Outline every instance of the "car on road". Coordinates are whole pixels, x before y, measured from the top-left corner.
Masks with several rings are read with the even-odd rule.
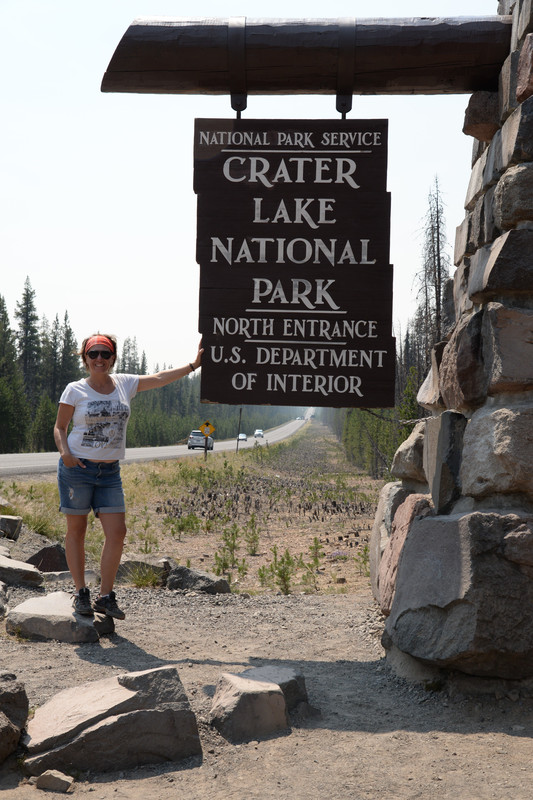
[[[254,437],[257,438],[264,438],[264,433],[262,429],[256,429],[254,432]]]
[[[204,435],[200,430],[192,430],[188,438],[187,445],[189,450],[198,448],[205,449],[205,441],[206,437]],[[214,440],[210,435],[207,439],[207,450],[213,450],[214,446]]]
[[[245,433],[239,433],[237,439],[239,441],[247,441],[247,434]]]

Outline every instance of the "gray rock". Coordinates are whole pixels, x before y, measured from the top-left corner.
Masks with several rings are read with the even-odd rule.
[[[210,713],[210,722],[227,739],[232,742],[239,742],[262,738],[281,731],[286,731],[289,727],[285,697],[279,685],[274,682],[253,680],[229,673],[224,673],[220,676],[216,689]]]
[[[167,580],[167,588],[173,590],[179,589],[186,590],[198,591],[210,594],[217,594],[230,593],[231,591],[229,584],[226,579],[211,575],[205,572],[190,569],[184,566],[177,566],[170,571]]]
[[[507,307],[497,303],[488,303],[483,316],[482,331],[484,367],[489,396],[507,392],[524,392],[533,389],[533,310],[529,309]]]
[[[15,584],[26,584],[32,586],[40,586],[43,582],[43,576],[41,572],[32,565],[9,558],[0,555],[0,580],[10,585]]]
[[[461,414],[449,411],[437,417],[429,418],[426,423],[424,446],[424,469],[435,509],[437,514],[448,512],[461,493],[460,477],[460,469],[462,453],[463,435],[467,422],[466,418]]]
[[[483,311],[469,315],[463,315],[456,327],[449,341],[444,348],[439,370],[439,384],[443,402],[446,408],[461,411],[477,407],[485,401],[487,390],[483,359],[483,350],[481,332],[483,316]]]
[[[513,164],[533,161],[533,97],[530,97],[518,106],[507,119],[501,130],[501,140],[502,162],[504,169]]]
[[[35,782],[35,786],[39,789],[65,793],[68,792],[74,783],[74,779],[70,776],[63,773],[57,770],[46,770],[43,774],[38,777]]]
[[[533,34],[529,33],[526,37],[520,52],[517,69],[516,86],[516,98],[520,103],[526,100],[533,95]]]
[[[18,539],[22,524],[22,517],[10,515],[0,515],[0,535],[15,541]]]
[[[497,494],[523,493],[533,500],[532,440],[533,422],[533,406],[525,403],[504,407],[484,407],[473,414],[465,430],[463,442],[463,455],[460,474],[463,495],[481,497]]]
[[[27,695],[23,683],[16,680],[16,676],[4,671],[0,676],[0,764],[17,749],[22,730],[26,724],[29,707]]]
[[[497,227],[502,230],[508,230],[517,226],[521,221],[533,219],[533,163],[523,163],[509,168],[500,179],[495,189],[494,196],[494,217]]]
[[[499,98],[497,92],[481,91],[476,91],[470,97],[465,114],[463,129],[463,133],[472,136],[481,141],[486,142],[491,141],[496,132],[499,128]]]
[[[475,163],[472,170],[467,190],[465,201],[465,208],[468,212],[473,210],[477,202],[487,187],[486,177],[486,170],[489,153],[491,148],[489,146],[480,156]]]
[[[265,666],[251,668],[239,674],[241,677],[262,682],[269,682],[277,684],[281,689],[284,695],[288,711],[294,710],[299,703],[308,701],[308,697],[304,674],[291,667],[282,667],[274,665],[267,665]]]
[[[0,764],[13,753],[17,749],[20,738],[21,732],[0,708]]]
[[[64,547],[57,543],[43,547],[26,559],[26,563],[31,564],[42,572],[52,572],[68,570]]]
[[[129,673],[67,689],[54,696],[50,701],[38,709],[29,724],[24,742],[28,749],[28,757],[25,763],[31,774],[39,774],[46,769],[75,770],[97,769],[101,771],[128,769],[142,764],[157,763],[168,760],[176,761],[200,753],[201,748],[196,721],[176,668],[171,665],[135,673]]]
[[[533,676],[533,617],[530,612],[533,601],[533,519],[516,515],[472,513],[464,516],[419,518],[414,520],[404,545],[397,575],[395,595],[386,630],[394,645],[404,652],[426,663],[480,676],[520,679]]]
[[[453,277],[453,295],[455,311],[455,316],[458,322],[463,314],[470,313],[473,309],[473,303],[469,296],[470,266],[470,258],[466,258],[458,265]]]
[[[6,631],[32,639],[45,640],[54,640],[73,643],[98,641],[101,636],[114,632],[114,620],[110,617],[98,614],[93,617],[83,616],[74,612],[71,595],[65,592],[59,591],[47,595],[30,598],[14,608],[9,610],[6,619]]]
[[[470,299],[477,304],[507,296],[514,298],[520,295],[530,296],[533,283],[533,262],[530,255],[533,247],[533,230],[527,227],[510,230],[500,236],[489,246],[480,248],[470,260],[470,273],[468,289]]]
[[[512,35],[512,49],[516,49],[520,46],[526,35],[533,30],[533,6],[531,0],[523,0],[519,3],[518,10],[518,18],[514,20]]]
[[[425,483],[426,480],[423,465],[423,455],[425,432],[425,421],[420,421],[415,426],[408,438],[399,446],[394,456],[391,468],[391,472],[396,479],[403,480],[410,480]]]
[[[509,54],[502,66],[499,79],[500,113],[500,118],[503,123],[518,106],[517,96],[519,79],[518,75],[520,52],[514,51]],[[521,102],[527,98],[521,98]]]

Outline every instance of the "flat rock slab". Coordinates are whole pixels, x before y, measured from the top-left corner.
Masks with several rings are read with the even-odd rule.
[[[24,584],[32,586],[38,586],[42,584],[44,579],[42,574],[35,566],[0,555],[0,580],[8,584]]]
[[[167,666],[135,673],[129,673],[69,688],[55,695],[49,702],[37,709],[27,728],[28,732],[23,742],[29,751],[25,764],[31,774],[38,775],[45,769],[74,770],[97,769],[103,771],[131,768],[139,765],[170,760],[175,761],[202,753],[196,720],[175,666]]]
[[[30,598],[9,611],[6,617],[6,629],[8,633],[16,634],[30,639],[51,640],[74,643],[99,641],[100,636],[115,632],[113,618],[97,614],[93,617],[83,616],[75,612],[72,603],[72,596],[65,592],[59,591],[40,597]]]

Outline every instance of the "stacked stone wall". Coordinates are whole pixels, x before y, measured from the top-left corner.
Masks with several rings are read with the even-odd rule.
[[[399,483],[386,487],[375,522],[371,550],[372,587],[388,618],[384,642],[424,662],[477,675],[521,679],[533,677],[533,617],[530,606],[533,595],[533,0],[506,0],[498,5],[498,14],[513,14],[511,52],[502,66],[498,92],[475,92],[466,109],[463,132],[474,139],[471,174],[466,193],[464,220],[458,225],[454,250],[455,274],[448,288],[454,304],[444,340],[433,350],[431,369],[418,394],[418,401],[430,414],[396,454],[392,470]],[[432,512],[410,518],[404,507],[412,493],[424,491],[430,500]],[[403,498],[393,513],[388,504],[391,497]]]

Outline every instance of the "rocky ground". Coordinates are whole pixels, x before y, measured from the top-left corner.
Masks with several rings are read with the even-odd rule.
[[[28,642],[3,633],[0,637],[0,669],[14,671],[26,687],[31,707],[39,706],[61,689],[115,674],[169,664],[178,665],[183,683],[199,721],[203,755],[181,763],[167,763],[119,773],[100,774],[96,763],[90,773],[76,774],[73,796],[89,795],[94,800],[157,798],[163,800],[177,797],[246,800],[342,798],[393,800],[437,798],[441,800],[525,800],[532,795],[533,703],[516,692],[492,694],[467,694],[454,683],[424,687],[406,682],[389,669],[380,643],[383,621],[364,575],[337,585],[338,576],[319,593],[280,595],[274,591],[213,596],[180,593],[162,589],[120,588],[120,599],[127,611],[126,621],[116,623],[116,633],[93,644],[72,645],[55,642]],[[294,713],[288,734],[240,745],[229,744],[207,724],[207,717],[217,678],[224,671],[239,672],[248,667],[266,664],[297,666],[305,676],[311,706]],[[0,770],[0,787],[8,800],[34,800],[40,792],[28,782],[14,756]],[[31,589],[11,589],[11,607],[32,594]]]

